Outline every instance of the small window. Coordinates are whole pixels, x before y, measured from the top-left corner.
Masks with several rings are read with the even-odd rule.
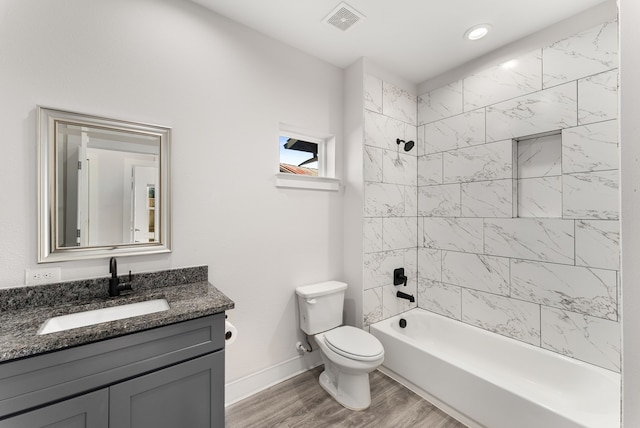
[[[279,173],[276,178],[276,186],[322,190],[339,190],[339,182],[335,177],[335,137],[328,135],[317,134],[281,125],[278,141],[279,159]]]
[[[318,176],[319,156],[319,143],[305,140],[298,138],[285,135],[280,135],[280,172],[285,173],[312,176]]]

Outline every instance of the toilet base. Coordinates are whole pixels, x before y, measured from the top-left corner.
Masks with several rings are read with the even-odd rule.
[[[371,403],[370,386],[368,373],[352,374],[341,373],[337,376],[326,369],[319,376],[319,382],[322,388],[326,391],[339,403],[346,408],[358,411],[367,409]]]

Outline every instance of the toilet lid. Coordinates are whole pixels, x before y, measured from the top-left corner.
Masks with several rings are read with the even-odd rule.
[[[377,338],[370,334],[360,329],[349,326],[342,326],[329,331],[324,334],[325,342],[330,349],[341,355],[355,360],[370,361],[380,358],[384,352],[384,348]]]

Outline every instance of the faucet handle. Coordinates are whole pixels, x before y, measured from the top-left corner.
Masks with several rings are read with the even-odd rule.
[[[405,273],[404,268],[396,268],[398,269],[394,269],[393,281],[394,285],[398,285],[403,284],[405,287],[407,284],[407,276],[405,276]]]

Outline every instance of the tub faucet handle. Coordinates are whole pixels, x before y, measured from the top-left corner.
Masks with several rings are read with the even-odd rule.
[[[393,280],[394,285],[398,285],[403,284],[405,287],[407,284],[407,277],[404,272],[404,268],[396,268],[398,269],[394,269],[394,273]]]

